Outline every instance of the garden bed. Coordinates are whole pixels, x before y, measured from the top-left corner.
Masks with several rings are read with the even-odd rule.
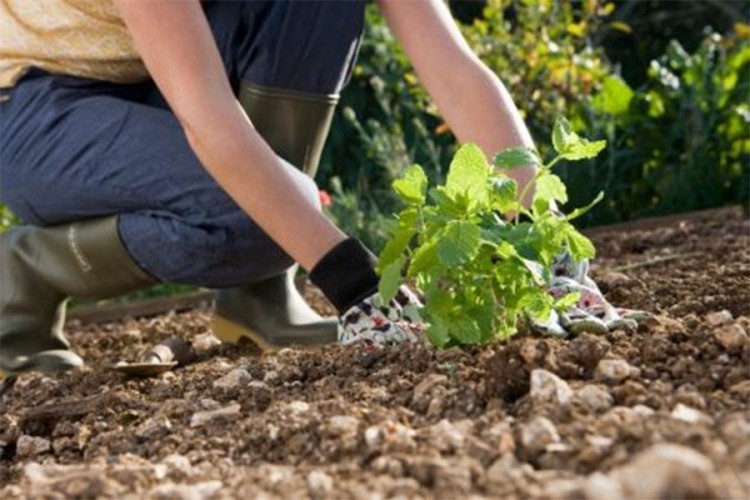
[[[23,376],[5,398],[0,427],[0,497],[141,497],[145,495],[192,498],[206,496],[353,497],[428,496],[458,498],[472,494],[491,497],[602,498],[663,496],[748,498],[750,491],[750,226],[745,213],[732,209],[628,228],[596,231],[593,237],[599,252],[593,272],[609,300],[621,306],[651,310],[658,314],[634,332],[616,331],[602,337],[585,334],[567,341],[520,335],[507,342],[479,348],[436,351],[416,346],[367,354],[355,348],[328,347],[317,351],[288,350],[262,357],[250,346],[218,346],[208,332],[208,309],[95,325],[69,324],[70,340],[89,365],[84,370],[55,377]],[[195,363],[152,379],[130,379],[107,369],[119,359],[133,359],[148,346],[173,335],[192,341],[199,354]],[[322,309],[328,307],[315,291],[308,291],[312,302]]]

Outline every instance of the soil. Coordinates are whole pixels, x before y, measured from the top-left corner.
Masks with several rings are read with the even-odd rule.
[[[617,330],[605,336],[583,335],[564,340],[520,334],[508,341],[482,347],[439,351],[417,346],[371,352],[335,346],[310,351],[291,349],[263,356],[251,345],[219,345],[210,334],[208,310],[88,326],[67,324],[72,346],[87,362],[86,368],[58,376],[24,375],[4,398],[0,421],[0,497],[96,497],[139,498],[298,497],[335,498],[438,497],[547,498],[750,497],[750,221],[739,209],[688,217],[663,226],[597,231],[593,238],[600,253],[592,273],[612,303],[657,313],[634,331]],[[108,369],[118,360],[132,360],[146,348],[174,335],[193,343],[198,355],[193,363],[153,378],[129,378]],[[323,312],[331,311],[318,292],[309,288],[307,297]]]

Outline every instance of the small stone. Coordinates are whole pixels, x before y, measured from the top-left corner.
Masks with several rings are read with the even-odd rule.
[[[598,364],[595,373],[595,377],[599,380],[611,384],[616,384],[621,382],[633,375],[636,369],[630,365],[625,360],[619,359],[601,359]]]
[[[748,341],[748,336],[744,329],[737,323],[732,323],[716,328],[713,333],[718,343],[728,351],[733,351],[742,348]]]
[[[455,452],[463,446],[465,439],[465,435],[459,429],[446,419],[444,419],[429,428],[428,427],[429,442],[436,447],[439,451],[444,452],[450,451]]]
[[[609,287],[615,287],[625,285],[630,283],[634,280],[626,275],[620,272],[611,272],[607,273],[598,280],[600,283]]]
[[[243,385],[245,385],[252,380],[252,377],[245,369],[237,368],[232,370],[227,374],[220,378],[214,381],[213,386],[216,389],[230,390],[235,389]]]
[[[520,437],[520,442],[523,448],[533,456],[543,451],[549,444],[558,443],[561,441],[560,437],[553,423],[545,417],[537,416],[521,428]]]
[[[268,370],[270,371],[265,372],[263,378],[263,382],[269,383],[274,381],[274,380],[278,379],[279,375],[278,371],[272,370]]]
[[[618,481],[600,472],[596,472],[589,476],[585,481],[582,488],[584,496],[587,500],[618,500],[626,498]]]
[[[708,423],[712,421],[708,416],[696,409],[690,407],[681,403],[678,403],[670,414],[672,418],[693,424],[701,422],[705,422]]]
[[[210,332],[206,332],[195,336],[191,343],[193,349],[197,352],[204,352],[209,350],[220,345],[221,341]]]
[[[636,455],[631,462],[613,471],[611,476],[620,481],[627,496],[634,498],[703,498],[716,497],[718,493],[713,490],[710,476],[714,469],[711,461],[705,456],[691,448],[675,444],[661,443],[652,446]]]
[[[234,420],[240,417],[241,406],[235,403],[223,408],[212,410],[197,412],[192,416],[190,423],[191,427],[198,427],[217,420]]]
[[[359,427],[359,421],[356,417],[341,415],[337,415],[330,418],[326,427],[326,430],[332,435],[338,437],[342,437],[356,435]]]
[[[473,458],[479,462],[485,467],[494,460],[495,460],[500,453],[500,449],[494,449],[488,444],[473,436],[470,435],[466,436],[466,444],[467,442],[466,451],[467,455]]]
[[[168,498],[193,499],[200,499],[212,497],[222,488],[222,482],[217,480],[188,484],[163,483],[156,486],[149,491],[147,496],[151,498]]]
[[[415,387],[412,398],[413,401],[420,401],[431,392],[434,387],[446,383],[448,380],[447,376],[439,374],[430,374]]]
[[[31,458],[47,452],[51,449],[51,442],[47,439],[39,437],[27,435],[21,435],[16,442],[16,455],[20,458]]]
[[[574,402],[589,412],[596,413],[608,410],[613,404],[614,400],[611,394],[603,387],[589,384],[580,389],[577,390],[574,395]]]
[[[382,440],[382,435],[380,429],[376,426],[371,426],[366,429],[364,435],[364,439],[366,444],[371,448],[377,446]]]
[[[705,319],[708,325],[712,327],[717,327],[728,323],[733,320],[733,316],[731,312],[725,309],[721,311],[717,312],[710,313],[706,315]]]
[[[157,415],[157,416],[147,419],[135,429],[135,435],[142,439],[157,439],[166,435],[171,431],[172,427],[171,423],[168,417],[164,415]]]
[[[286,409],[290,412],[294,414],[302,414],[308,412],[310,409],[310,405],[306,402],[298,400],[290,402],[286,405]]]
[[[185,477],[192,475],[193,469],[190,460],[185,456],[178,454],[171,454],[166,457],[159,462],[166,466],[171,471],[176,472]]]
[[[325,496],[333,490],[333,479],[329,475],[322,471],[314,470],[309,473],[307,477],[307,484],[310,491],[313,496]]]
[[[0,449],[11,443],[16,441],[21,433],[16,417],[2,413],[0,416]]]
[[[558,376],[548,371],[541,369],[536,369],[531,372],[530,393],[531,400],[538,404],[542,404],[549,403],[558,406],[564,406],[569,403],[573,393],[568,384]]]

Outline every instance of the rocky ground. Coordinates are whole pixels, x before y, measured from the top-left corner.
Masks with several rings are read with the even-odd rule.
[[[84,370],[59,376],[25,375],[5,398],[0,424],[0,498],[34,497],[201,498],[205,497],[456,498],[749,498],[750,492],[750,227],[746,215],[736,210],[689,218],[660,227],[596,232],[594,239],[600,252],[593,274],[614,303],[658,313],[635,332],[617,331],[602,337],[587,335],[561,340],[520,335],[510,341],[480,348],[438,351],[417,347],[370,353],[335,346],[316,351],[285,350],[275,355],[260,355],[250,346],[220,346],[208,331],[208,310],[93,326],[68,325],[72,344],[90,363]],[[107,369],[117,360],[133,358],[146,347],[173,335],[191,341],[199,356],[194,363],[151,379],[131,379]]]

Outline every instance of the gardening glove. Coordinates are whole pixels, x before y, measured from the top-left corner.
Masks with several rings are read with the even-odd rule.
[[[585,331],[597,334],[604,334],[616,328],[637,329],[637,323],[651,316],[648,312],[614,307],[606,300],[596,284],[588,275],[589,269],[589,260],[575,261],[568,251],[563,251],[552,264],[552,277],[548,293],[557,299],[571,292],[580,292],[580,298],[577,304],[565,312],[553,312],[545,322],[532,321],[532,329],[541,333],[559,336],[567,336],[567,334],[577,334]]]
[[[339,343],[343,345],[362,344],[368,348],[373,348],[415,342],[419,340],[424,329],[424,325],[418,311],[423,305],[415,294],[406,287],[402,286],[394,299],[385,304],[378,292],[364,299],[341,315],[340,320]]]

